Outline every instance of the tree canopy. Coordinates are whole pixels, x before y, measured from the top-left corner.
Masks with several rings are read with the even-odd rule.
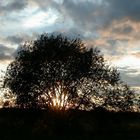
[[[80,39],[69,39],[68,37],[61,35],[54,35],[42,34],[35,40],[31,42],[26,43],[20,47],[18,53],[13,61],[8,67],[5,75],[4,82],[4,87],[10,89],[13,94],[17,96],[16,102],[18,106],[26,108],[31,107],[39,107],[43,108],[48,107],[59,109],[77,108],[78,109],[92,109],[97,106],[100,106],[112,108],[120,108],[121,110],[125,110],[129,108],[133,103],[133,91],[130,90],[129,87],[122,82],[120,80],[119,72],[115,68],[111,67],[105,63],[104,59],[100,52],[97,48],[86,48]]]

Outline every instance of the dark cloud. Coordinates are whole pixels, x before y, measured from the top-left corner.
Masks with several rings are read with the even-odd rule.
[[[35,39],[36,37],[37,39],[38,34],[37,33],[33,33],[30,35],[22,33],[21,34],[17,34],[10,36],[6,37],[5,41],[6,40],[9,44],[15,45],[19,45],[25,42],[27,42]]]
[[[1,3],[0,7],[0,12],[3,13],[8,13],[8,15],[10,11],[11,12],[16,11],[14,12],[22,10],[26,7],[28,3],[27,0],[10,0],[12,1],[6,4],[7,5],[2,5]],[[4,2],[0,2],[2,3]]]
[[[108,15],[109,15],[111,19],[118,19],[116,20],[126,18],[137,21],[140,21],[140,0],[132,0],[134,1],[130,0],[106,0],[109,6],[107,7],[109,8],[108,11]]]
[[[22,10],[28,5],[32,8],[36,3],[40,9],[41,10],[47,10],[50,8],[57,10],[61,15],[64,18],[60,18],[67,22],[68,19],[72,21],[74,25],[73,26],[78,29],[76,30],[79,32],[78,30],[83,30],[84,32],[88,31],[90,32],[94,32],[99,29],[106,28],[106,26],[110,26],[112,22],[116,20],[128,19],[136,21],[140,21],[140,1],[138,0],[133,0],[135,1],[129,0],[95,0],[88,1],[84,0],[80,1],[81,0],[74,1],[76,0],[63,0],[62,2],[51,0],[13,0],[13,1],[4,6],[1,6],[0,9],[1,12],[7,11],[8,12]],[[125,27],[125,26],[120,29],[119,28],[113,29],[117,32],[124,33],[129,33],[132,31],[132,27]],[[69,27],[64,27],[67,28]]]
[[[12,58],[12,54],[14,53],[15,49],[11,48],[9,48],[6,46],[2,44],[0,44],[0,60],[4,60],[2,61],[7,60],[13,59]]]
[[[23,10],[28,4],[32,4],[28,6],[32,7],[34,5],[33,3],[37,4],[40,8],[42,10],[47,10],[50,8],[57,10],[62,16],[66,23],[67,19],[71,19],[74,23],[75,28],[82,29],[85,31],[89,31],[92,32],[98,29],[105,28],[105,27],[110,25],[114,20],[117,20],[128,19],[136,21],[140,21],[140,0],[113,0],[100,0],[92,1],[81,0],[83,1],[77,0],[78,1],[72,0],[63,0],[63,2],[59,2],[52,0],[14,0],[6,5],[0,7],[0,11],[2,12],[7,11],[8,13],[14,11]],[[132,28],[130,27],[124,27],[124,29],[115,29],[121,32],[126,33],[131,32]]]
[[[120,20],[120,21],[124,19],[135,21],[140,21],[140,0],[116,0],[103,0],[103,1],[99,3],[98,0],[96,1],[98,2],[92,1],[77,1],[77,2],[73,0],[64,0],[62,4],[61,4],[56,7],[55,4],[51,4],[51,6],[55,8],[62,14],[66,21],[68,18],[74,21],[74,26],[76,26],[78,28],[83,28],[83,30],[93,31],[97,29],[98,28],[106,28],[106,26],[110,26],[113,21]],[[131,32],[132,28],[127,26],[128,27],[123,27],[125,28],[120,31],[126,33]]]
[[[84,2],[80,2],[76,3],[73,1],[65,0],[59,9],[59,10],[63,15],[65,18],[66,21],[68,17],[69,18],[73,21],[74,21],[75,25],[73,25],[78,27],[76,28],[80,28],[84,30],[86,30],[84,29],[88,30],[92,29],[98,25],[99,24],[96,24],[101,22],[100,20],[102,19],[96,18],[96,17],[100,15],[101,14],[102,14],[103,9],[101,9],[102,6],[92,2],[88,1]],[[100,9],[100,13],[99,11]]]
[[[15,44],[21,44],[19,43],[23,42],[23,37],[15,36],[8,36],[7,38],[7,42],[8,41]]]
[[[109,56],[110,55],[114,55],[112,56],[117,55],[122,55],[122,52],[119,51],[118,53],[118,40],[116,39],[108,39],[107,38],[106,43],[105,45],[104,43],[102,47],[104,47],[108,50],[112,50],[110,51],[108,51]]]
[[[133,27],[129,26],[125,26],[123,27],[118,27],[114,28],[112,32],[119,34],[126,34],[126,35],[130,33],[134,30]]]

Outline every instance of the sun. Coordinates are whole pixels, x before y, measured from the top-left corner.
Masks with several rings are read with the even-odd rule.
[[[71,107],[69,102],[69,98],[68,94],[69,95],[67,90],[66,89],[61,86],[63,85],[57,85],[57,87],[55,86],[51,88],[49,89],[51,90],[47,90],[40,96],[42,97],[38,99],[40,100],[41,98],[42,101],[42,98],[45,102],[45,104],[52,108],[56,110],[66,110],[70,108]]]
[[[56,93],[56,98],[55,96],[52,100],[53,104],[53,107],[58,109],[65,108],[66,107],[67,109],[68,105],[67,102],[68,96],[63,94],[60,96],[60,95]]]

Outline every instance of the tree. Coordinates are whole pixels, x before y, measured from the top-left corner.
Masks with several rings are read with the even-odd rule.
[[[21,107],[51,107],[59,109],[75,108],[80,109],[92,109],[99,104],[103,105],[105,101],[107,102],[106,94],[114,89],[109,87],[117,87],[120,83],[120,79],[119,74],[116,69],[110,67],[106,65],[103,57],[100,52],[97,48],[93,48],[87,49],[80,39],[70,39],[61,35],[53,35],[43,34],[36,40],[32,42],[25,43],[20,49],[15,59],[8,67],[5,76],[4,83],[4,87],[10,89],[17,97],[17,104]]]
[[[113,88],[112,86],[110,90],[106,91],[106,95],[104,95],[104,102],[102,106],[104,106],[112,110],[121,111],[132,111],[133,109],[135,97],[135,91],[130,89],[128,85],[120,82],[120,83],[113,86]]]

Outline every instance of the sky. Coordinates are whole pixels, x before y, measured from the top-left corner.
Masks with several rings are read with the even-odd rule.
[[[98,47],[106,60],[108,64],[117,68],[121,75],[121,79],[133,88],[140,89],[140,0],[0,0],[0,69],[5,71],[8,64],[12,61],[14,57],[14,53],[18,47],[26,41],[34,40],[39,34],[46,33],[62,33],[71,37],[80,37],[84,42],[87,47]]]

